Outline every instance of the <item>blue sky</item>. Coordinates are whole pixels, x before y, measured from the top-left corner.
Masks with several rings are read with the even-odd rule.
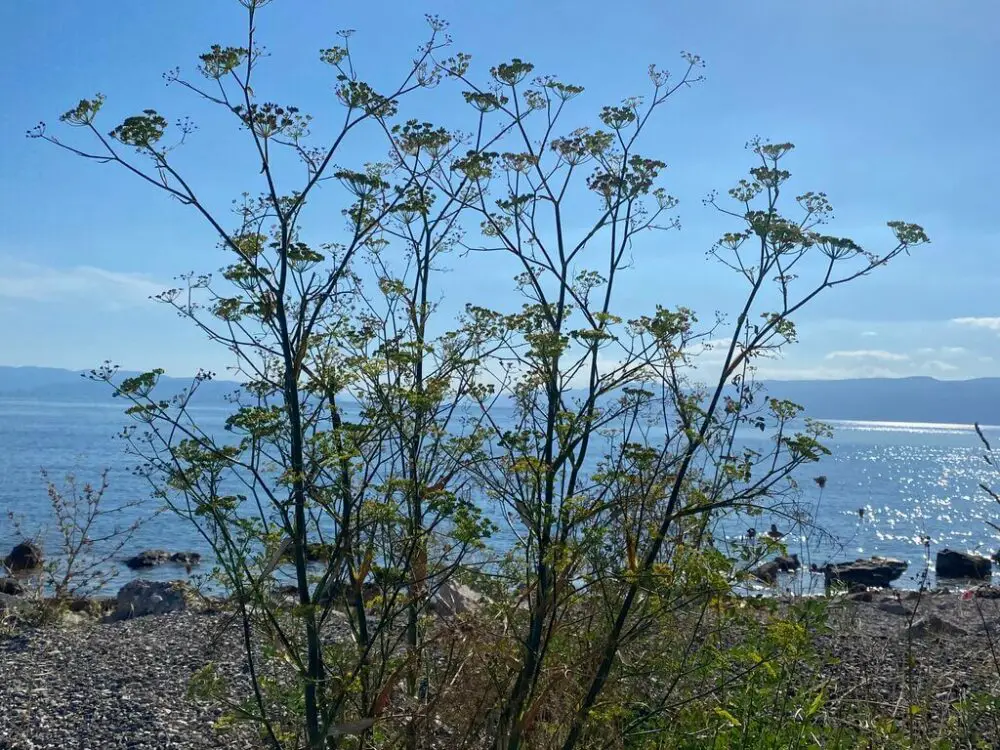
[[[677,70],[681,49],[702,55],[707,80],[671,103],[651,133],[649,154],[669,163],[668,190],[680,199],[681,232],[670,235],[628,289],[635,306],[686,304],[710,318],[714,310],[730,311],[732,289],[723,270],[703,258],[713,240],[732,227],[700,203],[707,192],[730,187],[750,164],[743,145],[753,135],[794,142],[794,189],[827,191],[837,211],[833,230],[878,249],[892,242],[883,222],[897,218],[922,224],[934,242],[876,275],[831,293],[798,319],[801,343],[762,367],[762,375],[789,378],[920,375],[954,378],[1000,374],[1000,265],[995,261],[1000,231],[994,199],[1000,100],[995,94],[1000,61],[1000,6],[990,0],[840,0],[834,2],[663,0],[610,4],[593,0],[477,3],[452,0],[351,3],[276,0],[261,13],[259,33],[268,49],[266,95],[322,115],[333,111],[330,70],[317,62],[317,50],[336,44],[335,30],[354,27],[356,59],[371,80],[389,82],[408,62],[425,31],[425,11],[449,19],[456,48],[472,53],[474,71],[517,56],[587,89],[572,105],[585,113],[647,90],[646,67],[652,62]],[[6,335],[0,363],[85,368],[108,358],[130,368],[165,366],[171,374],[188,374],[201,365],[223,370],[229,358],[166,308],[147,301],[180,271],[214,271],[225,261],[206,226],[185,209],[114,169],[81,162],[23,134],[41,118],[51,123],[80,98],[101,90],[108,98],[106,129],[140,108],[155,107],[172,119],[188,113],[203,126],[180,165],[209,201],[222,210],[245,187],[233,127],[215,127],[200,103],[163,84],[160,74],[177,65],[189,71],[211,43],[239,44],[243,11],[234,0],[178,0],[162,3],[56,2],[0,4],[0,64],[6,98],[0,113],[0,306]],[[503,307],[512,287],[506,276],[492,279],[455,265],[449,287]],[[417,107],[415,116],[461,123],[469,116],[456,91]]]

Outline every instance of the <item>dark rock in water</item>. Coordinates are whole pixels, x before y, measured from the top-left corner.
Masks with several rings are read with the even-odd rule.
[[[775,561],[778,565],[780,571],[785,572],[795,571],[801,568],[801,563],[797,554],[794,553],[789,556],[780,556],[776,557]]]
[[[775,561],[765,563],[750,571],[751,575],[761,581],[767,584],[772,585],[777,582],[777,575],[779,571],[779,564]]]
[[[177,552],[170,555],[170,562],[183,565],[196,565],[200,563],[201,557],[200,553],[194,552]]]
[[[835,583],[856,584],[881,588],[888,587],[891,582],[899,578],[906,569],[908,564],[904,561],[878,557],[874,557],[868,560],[860,559],[850,562],[837,563],[824,566],[825,582],[827,586]]]
[[[12,578],[0,578],[0,593],[11,596],[16,596],[24,594],[24,587],[20,582]]]
[[[34,570],[41,567],[43,560],[42,549],[36,544],[29,541],[25,541],[16,545],[8,556],[4,559],[3,563],[6,568],[12,572]]]
[[[125,561],[125,565],[131,569],[135,570],[145,568],[155,567],[168,561],[170,556],[168,552],[164,550],[146,550]]]
[[[198,564],[201,554],[193,552],[184,552],[170,553],[164,550],[146,550],[125,561],[125,565],[131,569],[135,570],[149,568],[168,563],[182,564],[188,566]]]
[[[992,564],[991,559],[975,554],[944,549],[937,553],[935,568],[936,574],[939,578],[968,578],[983,579],[989,577],[992,571]]]

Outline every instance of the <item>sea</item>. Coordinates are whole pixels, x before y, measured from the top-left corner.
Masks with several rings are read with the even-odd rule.
[[[984,459],[984,448],[972,425],[956,424],[849,421],[825,418],[835,433],[826,443],[832,454],[799,470],[797,502],[814,520],[796,529],[785,516],[730,519],[725,529],[716,529],[717,546],[729,547],[745,539],[751,528],[761,534],[773,523],[787,532],[782,541],[808,565],[880,555],[907,560],[910,567],[897,584],[901,588],[917,587],[923,580],[934,586],[933,556],[945,547],[989,555],[1000,549],[1000,534],[989,523],[1000,523],[1000,507],[980,485],[1000,484]],[[0,399],[0,556],[25,535],[40,539],[47,550],[59,550],[58,535],[42,470],[61,488],[71,474],[80,489],[85,483],[98,484],[102,470],[107,470],[108,487],[103,501],[109,505],[134,504],[120,523],[143,520],[121,557],[152,548],[199,551],[207,558],[201,569],[211,568],[208,545],[186,522],[160,509],[145,480],[131,471],[137,460],[125,453],[125,443],[117,437],[129,420],[120,403],[58,402]],[[208,406],[197,409],[197,417],[208,431],[222,428],[228,409]],[[144,578],[167,579],[187,576],[183,568],[165,566],[141,572]],[[807,571],[779,582],[782,587],[798,590],[814,588]],[[115,590],[135,574],[118,565],[118,575],[108,586]],[[1000,427],[983,427],[986,437],[1000,444]],[[502,532],[492,542],[502,548],[506,541]]]

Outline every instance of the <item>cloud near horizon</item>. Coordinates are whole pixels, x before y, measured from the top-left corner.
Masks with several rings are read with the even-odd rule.
[[[965,347],[959,346],[943,346],[939,347],[922,347],[918,349],[916,353],[922,355],[937,355],[944,358],[948,358],[965,355],[969,352]]]
[[[953,364],[939,360],[931,360],[923,363],[922,367],[927,370],[939,372],[956,372],[959,368]]]
[[[14,259],[8,257],[3,259],[3,269],[0,273],[0,299],[20,301],[73,304],[84,301],[113,309],[149,304],[149,298],[163,291],[168,285],[157,282],[145,274],[115,271],[84,265],[65,268],[52,267]]]
[[[951,319],[951,323],[963,326],[990,330],[1000,332],[1000,317],[961,317]]]
[[[843,359],[856,360],[873,360],[887,362],[899,362],[906,361],[910,359],[909,355],[895,353],[882,350],[839,350],[830,352],[825,355],[824,359],[829,360]]]

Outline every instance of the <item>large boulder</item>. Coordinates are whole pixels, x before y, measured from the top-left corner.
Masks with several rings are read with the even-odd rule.
[[[889,586],[891,582],[899,578],[909,565],[904,561],[888,558],[874,557],[870,559],[858,559],[852,562],[829,564],[822,569],[825,577],[825,584],[829,586],[836,583],[884,588]]]
[[[801,562],[796,552],[788,556],[780,556],[776,557],[774,562],[776,562],[780,571],[783,572],[793,572],[799,570],[801,567]]]
[[[15,546],[9,555],[4,559],[3,563],[6,568],[13,572],[33,570],[40,568],[43,562],[43,556],[41,548],[33,542],[29,541],[23,541]]]
[[[778,574],[780,567],[778,561],[770,561],[755,568],[750,571],[751,576],[764,583],[769,585],[773,585],[777,583]]]
[[[990,577],[992,570],[992,563],[989,558],[970,553],[956,551],[945,548],[937,553],[935,568],[936,574],[939,578],[963,578],[984,579]]]
[[[429,609],[435,614],[441,617],[448,618],[475,611],[486,598],[466,585],[451,581],[446,581],[433,592],[429,602]]]
[[[191,595],[190,590],[182,581],[160,582],[137,579],[126,584],[118,593],[116,597],[114,619],[123,619],[151,615],[158,615],[187,610]]]

